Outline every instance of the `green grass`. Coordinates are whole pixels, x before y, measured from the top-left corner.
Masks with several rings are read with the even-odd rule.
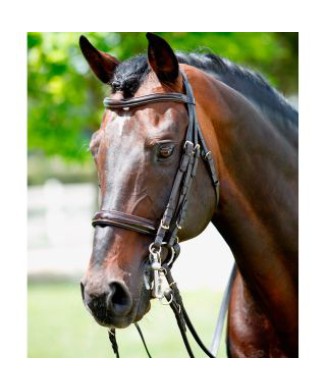
[[[64,282],[49,283],[35,282],[30,282],[28,288],[28,357],[35,358],[69,358],[96,357],[101,358],[114,357],[109,342],[106,329],[99,326],[85,309],[82,302],[78,283]],[[168,307],[154,301],[151,310],[140,323],[143,332],[152,356],[158,358],[182,358],[187,356],[172,310]],[[221,296],[210,291],[201,290],[193,292],[183,292],[184,302],[193,323],[205,344],[209,346],[214,329]],[[126,358],[147,357],[135,326],[122,330],[117,330],[117,339],[121,356]],[[193,341],[189,334],[193,348],[196,357],[205,357]],[[226,357],[224,342],[218,357]]]

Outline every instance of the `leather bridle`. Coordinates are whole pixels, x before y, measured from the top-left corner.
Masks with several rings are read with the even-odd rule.
[[[92,222],[93,226],[113,226],[152,236],[155,238],[149,248],[149,265],[146,269],[144,277],[146,288],[152,291],[153,297],[160,299],[167,298],[174,312],[185,343],[190,356],[194,357],[188,347],[184,329],[186,323],[199,344],[197,334],[192,332],[192,324],[187,322],[187,315],[182,303],[181,297],[169,270],[180,252],[178,241],[178,232],[182,229],[188,207],[189,197],[191,186],[196,174],[199,158],[203,159],[206,164],[216,195],[216,207],[219,201],[219,182],[211,151],[207,147],[197,119],[195,107],[196,103],[191,86],[185,74],[182,74],[185,93],[160,93],[119,100],[106,97],[103,105],[110,110],[128,109],[143,106],[149,103],[172,102],[186,104],[189,121],[184,140],[183,151],[166,208],[159,224],[149,219],[115,210],[101,210],[96,212]],[[168,280],[171,289],[163,291],[162,284],[164,277]],[[162,247],[168,248],[170,255],[162,260]],[[113,346],[117,348],[113,329],[109,334]],[[215,357],[206,349],[203,345],[203,350],[211,357]]]
[[[150,257],[158,259],[162,246],[166,247],[174,254],[179,252],[178,247],[178,231],[182,229],[188,206],[189,195],[192,183],[196,173],[200,155],[206,163],[216,194],[216,205],[218,204],[219,198],[219,183],[212,155],[208,149],[204,140],[197,118],[195,107],[195,100],[191,86],[185,74],[182,73],[185,94],[181,93],[160,93],[120,100],[107,98],[104,99],[104,106],[110,110],[125,109],[139,107],[149,103],[172,102],[186,104],[188,113],[189,121],[184,140],[183,152],[167,205],[159,225],[151,220],[138,216],[114,210],[101,210],[96,213],[92,222],[93,226],[113,226],[149,235],[154,236],[154,240],[150,247]],[[168,261],[172,264],[175,259],[175,256]],[[161,298],[162,294],[156,297]]]

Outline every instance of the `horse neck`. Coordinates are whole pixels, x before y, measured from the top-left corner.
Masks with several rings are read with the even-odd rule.
[[[268,271],[261,258],[277,253],[280,266],[287,260],[290,265],[290,274],[296,275],[295,262],[297,251],[297,152],[292,143],[287,140],[283,132],[271,124],[258,109],[242,95],[212,77],[196,71],[188,71],[196,97],[199,120],[208,143],[214,155],[220,178],[220,203],[217,211],[213,218],[213,222],[225,239],[236,257],[239,267],[254,272],[260,269],[263,273]]]

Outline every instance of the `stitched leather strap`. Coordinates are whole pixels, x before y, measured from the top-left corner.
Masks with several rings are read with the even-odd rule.
[[[183,103],[190,104],[195,104],[195,100],[188,97],[188,96],[181,93],[159,93],[157,94],[150,94],[138,97],[127,99],[120,99],[122,100],[115,99],[111,99],[107,97],[104,99],[103,103],[106,108],[114,109],[121,108],[137,107],[143,105],[150,103],[159,102],[165,102],[170,101]]]
[[[95,214],[91,224],[94,226],[113,226],[123,228],[129,230],[135,231],[141,233],[151,235],[155,235],[157,228],[154,223],[154,222],[145,218],[130,214],[127,214],[120,211],[112,210],[101,210]]]

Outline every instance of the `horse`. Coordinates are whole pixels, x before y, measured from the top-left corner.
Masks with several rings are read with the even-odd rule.
[[[111,55],[95,48],[85,36],[80,37],[80,48],[92,71],[101,82],[110,86],[111,91],[99,130],[94,133],[90,142],[90,149],[97,168],[101,199],[101,209],[95,216],[93,222],[95,228],[93,248],[88,268],[81,282],[83,302],[99,324],[110,329],[124,328],[141,320],[150,309],[152,297],[163,297],[157,282],[163,264],[171,263],[180,242],[197,237],[211,221],[232,251],[237,266],[231,287],[227,321],[227,357],[298,357],[298,113],[277,90],[271,87],[261,75],[213,54],[175,53],[167,41],[155,34],[147,33],[148,53],[121,62]],[[178,174],[189,145],[190,149],[189,159],[196,157],[196,175],[190,168],[191,184]],[[200,130],[193,141],[188,138],[190,122]],[[148,275],[149,258],[153,267]]]

